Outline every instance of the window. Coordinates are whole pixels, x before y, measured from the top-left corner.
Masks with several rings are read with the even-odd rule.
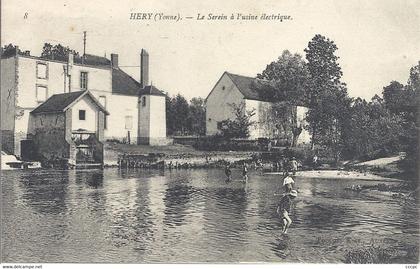
[[[217,122],[217,129],[221,129],[223,125],[222,126],[222,122]]]
[[[142,99],[142,106],[146,106],[146,96],[143,96]]]
[[[46,63],[44,63],[38,62],[36,66],[36,70],[37,78],[40,79],[47,79],[48,77],[48,67]]]
[[[83,90],[87,90],[88,88],[88,72],[80,72],[80,88]]]
[[[86,111],[84,110],[79,110],[79,120],[86,120]]]
[[[107,106],[106,100],[106,96],[99,96],[99,101],[102,106],[106,109],[106,104]],[[104,129],[107,129],[107,115],[104,115]]]
[[[225,90],[227,88],[224,86],[223,85],[222,90]]]
[[[45,101],[47,98],[47,87],[45,86],[37,85],[36,88],[36,97],[37,103],[41,103]]]
[[[132,129],[133,121],[133,117],[131,116],[125,116],[125,129],[129,130]]]

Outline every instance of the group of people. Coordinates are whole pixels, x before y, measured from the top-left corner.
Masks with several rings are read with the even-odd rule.
[[[298,164],[297,159],[293,157],[290,162],[291,173],[290,174],[287,168],[284,173],[284,176],[282,185],[283,191],[280,195],[281,197],[278,203],[276,211],[279,216],[281,217],[283,225],[282,230],[282,234],[287,234],[288,229],[292,222],[290,216],[294,199],[297,197],[297,192],[294,188],[295,182],[292,176],[293,174],[294,176],[298,168]],[[226,182],[231,181],[232,177],[232,172],[230,164],[228,163],[225,168]],[[244,181],[247,182],[248,178],[248,166],[245,162],[242,166],[242,176]],[[274,195],[279,195],[277,193]]]
[[[231,166],[229,162],[225,167],[226,181],[227,182],[231,181],[232,177],[232,175]],[[248,179],[248,166],[245,162],[242,167],[242,172],[243,180],[246,182]]]

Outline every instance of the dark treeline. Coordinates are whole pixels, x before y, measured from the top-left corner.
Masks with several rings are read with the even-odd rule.
[[[204,99],[200,97],[194,97],[189,102],[180,94],[178,94],[172,97],[168,95],[166,97],[166,111],[167,133],[169,135],[196,135],[198,136],[205,135],[205,103]]]
[[[264,91],[275,103],[288,103],[294,105],[303,105],[309,108],[307,115],[308,125],[304,127],[309,130],[312,136],[311,147],[314,152],[321,152],[337,160],[366,160],[394,155],[405,151],[406,157],[400,164],[406,171],[418,178],[418,140],[420,97],[420,62],[415,66],[411,67],[409,76],[405,84],[390,79],[390,84],[383,87],[382,96],[375,95],[370,101],[349,97],[346,84],[341,81],[342,73],[341,68],[338,62],[339,57],[335,55],[338,48],[333,41],[321,35],[317,35],[309,42],[305,52],[306,61],[298,54],[292,54],[286,50],[276,61],[269,64],[266,68],[258,77],[267,81]]]

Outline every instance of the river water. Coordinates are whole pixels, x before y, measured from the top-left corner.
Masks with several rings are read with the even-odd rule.
[[[65,171],[46,170],[28,171],[2,171],[2,262],[77,262],[88,263],[211,262],[279,262],[340,263],[345,261],[347,251],[372,244],[385,244],[401,251],[418,247],[419,241],[418,210],[415,204],[394,199],[385,193],[366,191],[358,193],[343,189],[353,184],[376,184],[380,183],[345,179],[326,179],[296,178],[299,195],[295,201],[292,225],[287,236],[280,235],[280,221],[275,212],[278,197],[273,196],[281,181],[278,175],[261,175],[256,172],[251,173],[247,184],[242,183],[239,170],[233,170],[233,180],[226,184],[223,170],[186,170],[161,172],[152,170],[120,171],[116,169]]]

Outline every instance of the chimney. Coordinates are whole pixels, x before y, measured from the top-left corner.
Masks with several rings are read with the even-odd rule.
[[[74,61],[74,54],[71,52],[69,52],[68,57],[68,65],[71,66],[73,65]]]
[[[112,53],[111,56],[111,66],[114,68],[118,68],[118,54],[116,54]]]
[[[142,49],[141,51],[140,64],[140,84],[142,88],[143,88],[149,84],[149,56],[146,50]]]

